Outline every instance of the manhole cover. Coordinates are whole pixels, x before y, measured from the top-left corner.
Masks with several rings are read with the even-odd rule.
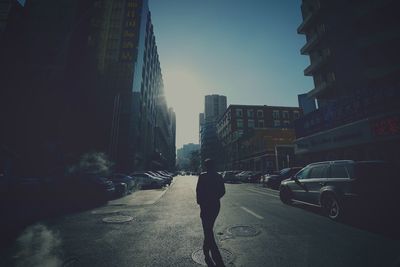
[[[234,236],[243,237],[250,237],[255,236],[260,233],[259,232],[257,229],[251,226],[241,225],[237,225],[239,226],[235,226],[228,228],[227,232]]]
[[[129,222],[133,220],[133,217],[129,216],[118,215],[116,216],[112,216],[104,218],[101,220],[105,223],[124,223]]]
[[[120,210],[108,209],[110,210],[95,210],[90,213],[95,214],[102,215],[111,214],[116,214],[120,212]]]
[[[196,249],[192,254],[192,259],[197,263],[204,266],[207,266],[204,259],[204,254],[202,249]],[[228,250],[221,248],[219,250],[221,254],[223,261],[226,264],[230,264],[233,262],[234,258],[234,254]]]

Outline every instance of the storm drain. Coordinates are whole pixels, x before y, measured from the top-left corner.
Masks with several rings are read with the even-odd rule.
[[[251,237],[255,236],[259,234],[259,230],[251,226],[243,225],[236,225],[238,226],[233,226],[227,229],[227,232],[232,235],[234,236],[241,237]]]
[[[105,223],[125,223],[129,222],[133,220],[133,217],[129,216],[119,215],[115,215],[117,216],[112,216],[103,218],[102,221]]]
[[[197,263],[204,266],[207,266],[204,257],[203,249],[198,249],[192,253],[192,259]],[[220,248],[219,250],[221,254],[223,260],[226,265],[232,263],[234,259],[234,254],[228,250],[226,249]]]

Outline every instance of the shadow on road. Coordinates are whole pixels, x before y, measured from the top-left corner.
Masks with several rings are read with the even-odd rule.
[[[348,215],[343,219],[337,222],[352,227],[372,233],[380,235],[390,239],[400,240],[400,230],[399,228],[400,222],[399,218],[396,218],[395,214],[389,214],[384,212],[378,213],[376,212],[368,214],[367,212],[360,212],[354,211],[354,213]],[[294,202],[292,206],[306,211],[317,215],[325,217],[322,213],[320,208],[300,203]],[[330,220],[330,219],[326,217],[326,220]]]
[[[43,195],[44,196],[32,198],[31,196],[14,198],[2,199],[0,206],[2,216],[2,220],[0,222],[0,249],[3,250],[10,246],[23,231],[28,226],[36,223],[42,220],[48,219],[84,211],[89,210],[103,205],[107,202],[104,200],[96,199],[84,200],[77,197],[63,200],[60,200],[56,198],[48,198],[47,196]]]

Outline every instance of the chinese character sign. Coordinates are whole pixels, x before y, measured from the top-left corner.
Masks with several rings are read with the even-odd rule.
[[[135,47],[135,43],[137,35],[138,13],[140,9],[139,5],[138,0],[127,0],[126,2],[122,35],[120,54],[120,61],[122,62],[131,63],[134,59]]]

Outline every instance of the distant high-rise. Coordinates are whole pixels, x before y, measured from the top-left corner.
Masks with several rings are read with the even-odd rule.
[[[201,133],[202,125],[204,125],[205,121],[204,113],[200,113],[199,116],[199,144],[201,144]]]
[[[211,158],[219,165],[221,159],[221,155],[222,147],[218,139],[217,130],[216,125],[218,120],[224,113],[227,107],[227,100],[226,96],[214,94],[214,95],[205,95],[205,101],[204,116],[200,114],[199,118],[200,122],[200,136],[201,154],[201,158],[202,162],[207,158]]]
[[[205,98],[205,103],[204,116],[206,121],[213,121],[218,120],[220,116],[224,113],[227,107],[227,100],[226,96],[214,94],[215,95],[206,95]]]
[[[184,144],[181,149],[180,147],[177,151],[177,163],[181,169],[186,170],[190,170],[191,168],[190,163],[191,157],[191,153],[197,151],[199,151],[200,146],[197,144],[190,143],[188,144]]]

